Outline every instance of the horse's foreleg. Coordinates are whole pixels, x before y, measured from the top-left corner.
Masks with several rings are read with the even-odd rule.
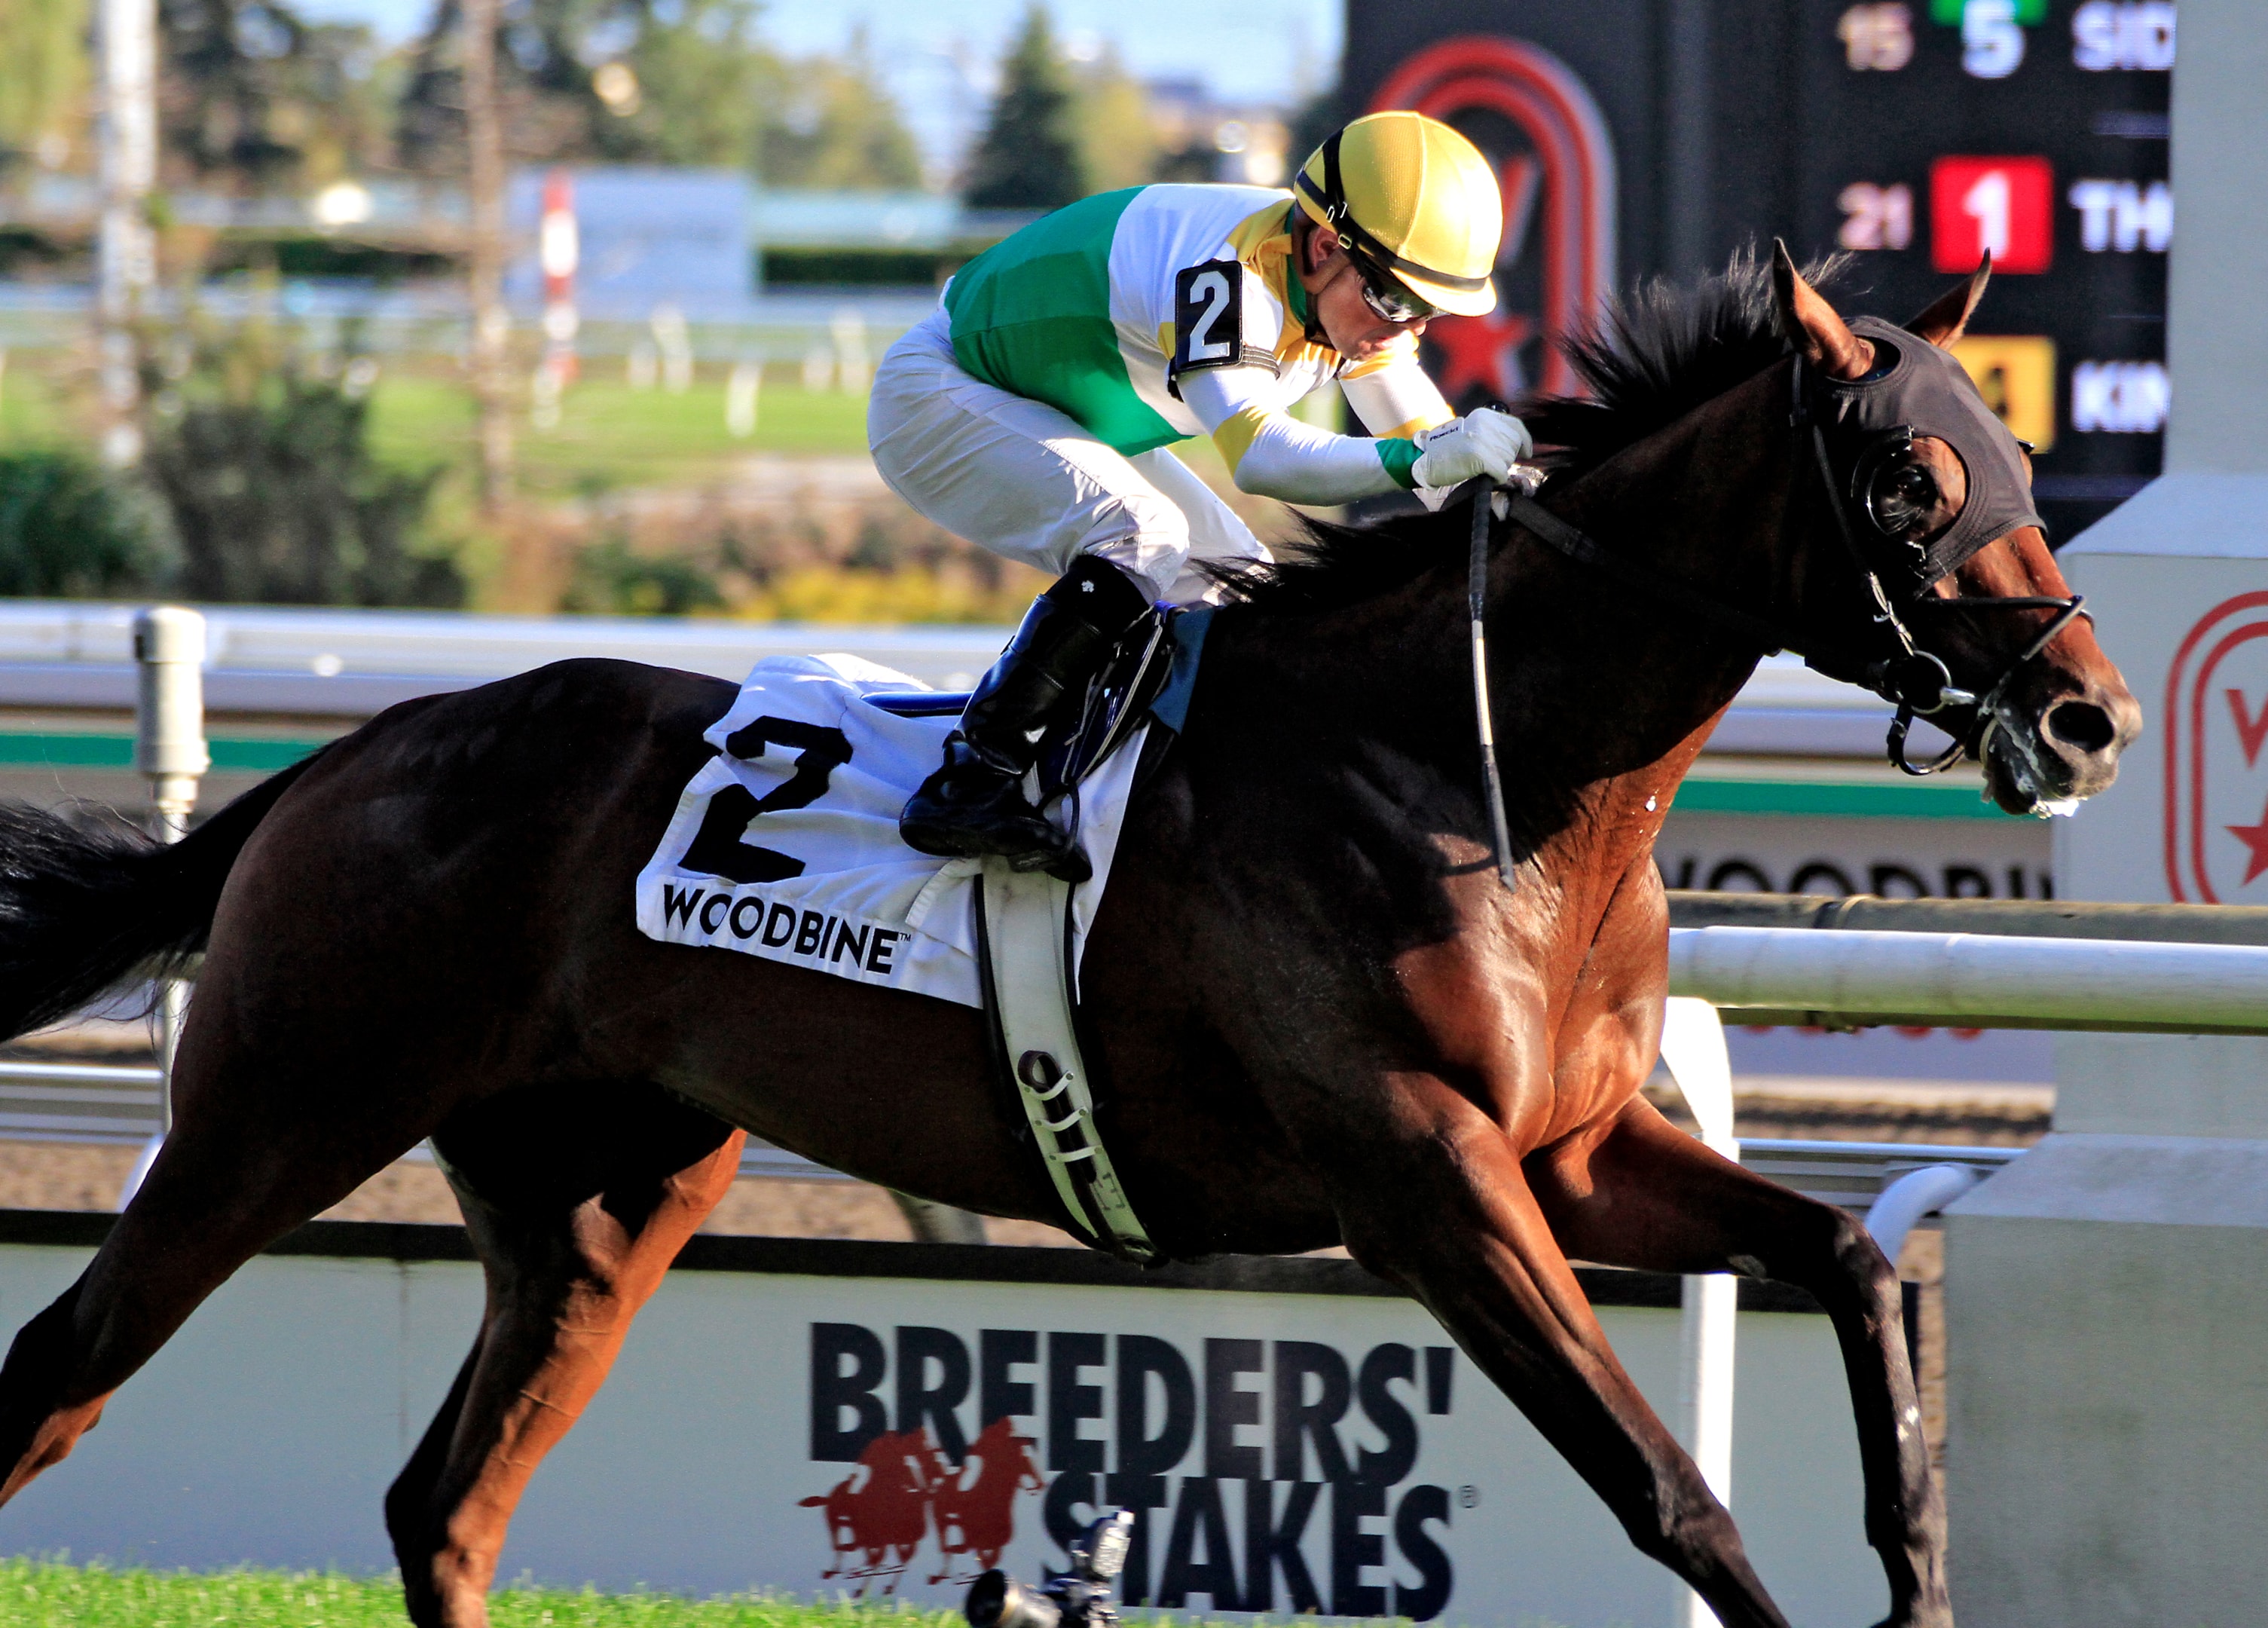
[[[1727,1628],[1787,1628],[1747,1558],[1732,1519],[1621,1366],[1527,1184],[1509,1138],[1439,1084],[1428,1094],[1442,1105],[1440,1123],[1407,1135],[1365,1138],[1357,1164],[1337,1184],[1344,1239],[1354,1257],[1423,1300],[1476,1362],[1607,1503],[1636,1547],[1685,1580],[1709,1604]]]
[[[1569,1254],[1606,1263],[1683,1273],[1741,1271],[1800,1285],[1818,1298],[1832,1321],[1842,1351],[1854,1408],[1867,1495],[1866,1532],[1889,1573],[1894,1628],[1948,1628],[1953,1619],[1944,1571],[1945,1514],[1930,1466],[1904,1336],[1900,1290],[1895,1271],[1861,1226],[1845,1212],[1785,1190],[1715,1155],[1639,1099],[1626,1109],[1610,1132],[1577,1166],[1530,1172],[1556,1234]]]
[[[481,1628],[511,1517],[536,1466],[569,1430],[606,1377],[637,1312],[657,1289],[676,1254],[726,1191],[737,1173],[744,1135],[717,1127],[722,1142],[696,1162],[669,1175],[623,1176],[580,1203],[492,1204],[459,1180],[459,1197],[488,1276],[489,1297],[481,1335],[448,1400],[387,1499],[387,1514],[411,1619],[421,1628]]]

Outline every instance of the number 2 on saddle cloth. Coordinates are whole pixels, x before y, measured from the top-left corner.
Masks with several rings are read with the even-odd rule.
[[[806,807],[826,793],[833,770],[849,761],[852,751],[843,733],[834,727],[766,716],[738,730],[727,738],[725,749],[734,757],[750,759],[762,756],[768,745],[798,749],[792,776],[761,799],[735,783],[711,794],[704,819],[680,863],[687,870],[725,878],[736,883],[775,882],[799,876],[806,869],[804,860],[747,841],[749,822],[760,814]]]
[[[746,884],[784,880],[804,873],[805,861],[749,841],[749,822],[761,814],[806,807],[826,793],[833,770],[850,760],[851,749],[843,731],[833,727],[766,715],[734,732],[725,741],[726,752],[743,760],[762,757],[771,746],[795,751],[791,776],[761,798],[736,784],[714,792],[701,825],[681,862],[684,868]],[[1042,807],[1064,794],[1076,795],[1076,785],[1126,740],[1169,675],[1166,615],[1155,611],[1129,630],[1088,688],[1077,715],[1057,726],[1040,763]],[[935,692],[874,694],[868,700],[887,711],[921,716],[957,716],[968,697]]]

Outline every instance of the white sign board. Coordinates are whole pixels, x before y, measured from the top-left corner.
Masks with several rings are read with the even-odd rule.
[[[499,1573],[565,1585],[860,1594],[957,1606],[970,1579],[996,1562],[1032,1582],[1064,1563],[1061,1541],[1106,1504],[1145,1511],[1130,1585],[1150,1602],[1191,1610],[1391,1614],[1504,1628],[1666,1623],[1675,1598],[1670,1576],[1634,1551],[1602,1504],[1415,1304],[1387,1293],[1124,1286],[1130,1271],[1071,1252],[703,1238],[693,1257],[801,1265],[806,1270],[676,1270],[641,1318],[608,1386],[534,1481]],[[244,1269],[114,1400],[100,1429],[0,1515],[0,1548],[157,1565],[389,1565],[379,1502],[460,1364],[479,1315],[478,1270],[457,1262],[262,1256]],[[1794,1621],[1861,1623],[1881,1616],[1888,1595],[1862,1532],[1859,1462],[1839,1356],[1824,1316],[1752,1310],[1741,1315],[1733,1498],[1753,1559]],[[1674,1308],[1607,1306],[1600,1313],[1623,1360],[1660,1408],[1675,1388],[1679,1319]],[[72,1278],[85,1249],[0,1247],[0,1315],[18,1324]],[[1372,1282],[1344,1261],[1241,1262],[1195,1270],[1204,1279],[1359,1288]],[[895,1260],[996,1277],[872,1276]],[[344,1239],[450,1229],[320,1228]],[[1660,1298],[1675,1280],[1616,1275]]]
[[[2066,570],[2096,615],[2099,637],[2144,709],[2145,731],[2123,754],[2117,783],[2059,825],[2055,875],[2066,897],[2133,902],[2268,905],[2268,559],[2236,557],[2183,557],[2109,552],[2112,541],[2094,548],[2092,533],[2071,549]]]

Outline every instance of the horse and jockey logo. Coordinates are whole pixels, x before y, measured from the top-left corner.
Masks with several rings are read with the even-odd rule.
[[[2171,899],[2182,902],[2268,903],[2268,592],[2252,592],[2227,599],[2202,616],[2180,644],[2169,668],[2165,703],[2164,860]]]
[[[996,1566],[1015,1534],[1014,1506],[1018,1495],[1046,1485],[1027,1440],[1013,1434],[1008,1418],[995,1418],[971,1441],[961,1467],[950,1463],[926,1427],[878,1435],[862,1451],[850,1474],[823,1495],[804,1498],[798,1506],[822,1509],[834,1558],[821,1578],[855,1580],[858,1595],[893,1594],[930,1531],[936,1534],[939,1567],[926,1581],[966,1583]]]

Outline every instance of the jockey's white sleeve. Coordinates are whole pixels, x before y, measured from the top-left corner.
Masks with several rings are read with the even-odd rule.
[[[1340,377],[1341,388],[1351,409],[1373,436],[1382,438],[1407,438],[1450,421],[1454,416],[1438,387],[1419,365],[1415,342],[1395,343],[1381,357],[1349,366]]]
[[[1451,418],[1446,404],[1418,364],[1412,344],[1370,366],[1351,370],[1343,384],[1351,405],[1373,437],[1343,436],[1302,423],[1283,410],[1275,375],[1259,368],[1240,367],[1184,374],[1182,384],[1183,400],[1210,431],[1240,490],[1294,503],[1324,507],[1415,487],[1409,472],[1418,450],[1410,436]]]

